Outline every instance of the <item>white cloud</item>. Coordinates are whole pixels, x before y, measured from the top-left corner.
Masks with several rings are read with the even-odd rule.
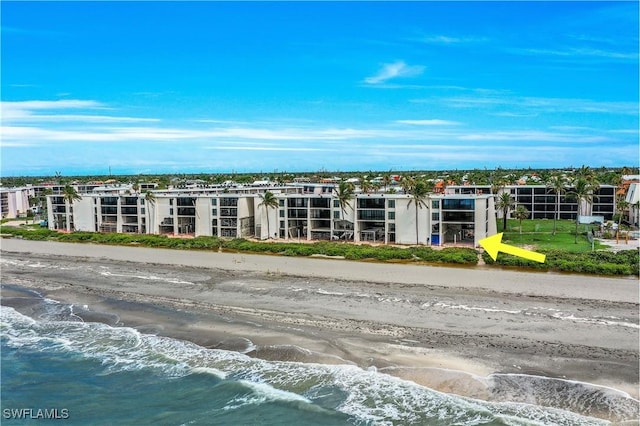
[[[491,142],[502,141],[524,142],[528,141],[533,142],[556,142],[579,143],[598,143],[611,141],[611,138],[600,136],[588,136],[584,135],[558,132],[557,133],[531,130],[523,130],[521,131],[492,131],[480,133],[475,133],[465,134],[458,136],[457,140],[474,141],[487,141]]]
[[[508,50],[513,53],[527,55],[542,55],[564,57],[590,57],[616,59],[627,60],[638,60],[638,52],[622,52],[610,50],[606,50],[591,48],[576,48],[554,49],[519,48],[516,48]]]
[[[564,112],[602,113],[611,114],[638,115],[638,104],[633,102],[611,101],[596,101],[588,99],[570,98],[549,98],[493,95],[495,96],[467,96],[438,98],[437,101],[441,102],[450,107],[457,108],[483,108],[487,113],[492,106],[501,107],[514,107],[514,111],[499,111],[502,115],[513,114],[523,114],[539,112],[545,112],[549,113]],[[433,103],[435,99],[414,99],[413,103]]]
[[[376,75],[365,78],[364,82],[368,84],[374,84],[372,85],[383,83],[393,78],[406,77],[412,77],[420,75],[424,72],[425,67],[419,65],[409,66],[403,61],[398,61],[390,64],[384,64],[383,66]]]
[[[274,151],[297,152],[317,152],[336,151],[332,150],[320,148],[303,147],[263,146],[256,146],[217,146],[205,147],[205,149],[220,150],[228,150],[251,151]]]
[[[423,126],[446,126],[459,125],[462,123],[455,121],[436,119],[425,119],[423,120],[399,120],[395,121],[396,123]]]
[[[126,122],[137,121],[159,121],[155,119],[86,114],[60,114],[52,112],[70,110],[104,110],[111,109],[99,102],[92,100],[85,100],[69,99],[67,100],[43,101],[42,100],[20,101],[4,101],[0,102],[0,108],[3,123],[50,121],[75,121],[98,122],[105,122],[110,121],[115,122],[122,121]]]

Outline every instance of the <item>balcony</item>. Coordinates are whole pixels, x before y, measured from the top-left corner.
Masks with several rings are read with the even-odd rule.
[[[314,208],[326,208],[326,209],[330,208],[330,199],[328,198],[314,198],[312,199],[311,200],[311,207]]]
[[[160,225],[163,226],[172,226],[174,225],[174,221],[172,217],[166,217],[161,221]]]
[[[236,228],[237,226],[237,219],[233,218],[222,218],[220,221],[221,227],[229,227]]]
[[[329,210],[311,210],[311,218],[314,219],[330,219],[331,217],[331,211]]]
[[[475,210],[475,200],[471,199],[442,199],[442,210]],[[524,202],[523,197],[519,197],[518,200],[520,202]],[[530,203],[530,197],[528,197]]]
[[[307,218],[307,210],[305,209],[289,209],[288,213],[288,217],[290,218],[299,219]]]
[[[187,198],[177,198],[176,203],[177,207],[194,207],[196,202],[196,198],[192,198],[191,197]]]
[[[385,199],[381,198],[358,198],[358,209],[385,209]]]
[[[293,207],[302,208],[306,208],[308,204],[308,199],[306,198],[289,198],[287,201],[287,206],[291,208]]]
[[[220,198],[220,206],[227,207],[236,207],[238,204],[238,199],[236,198]]]
[[[220,216],[223,217],[236,217],[237,215],[237,208],[220,208]]]
[[[100,200],[101,205],[104,206],[116,206],[118,203],[118,198],[116,197],[102,197]]]
[[[371,221],[380,221],[384,222],[385,218],[385,210],[358,210],[358,220]]]
[[[195,208],[193,207],[179,207],[177,210],[178,217],[179,216],[195,216]]]

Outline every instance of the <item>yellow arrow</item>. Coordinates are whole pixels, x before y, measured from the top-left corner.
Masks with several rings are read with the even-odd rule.
[[[499,233],[495,235],[481,240],[480,239],[479,243],[493,259],[495,261],[499,252],[510,254],[515,256],[542,263],[545,263],[546,255],[502,243],[502,239],[503,233]]]

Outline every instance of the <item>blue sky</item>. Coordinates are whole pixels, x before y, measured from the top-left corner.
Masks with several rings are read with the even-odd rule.
[[[1,27],[2,175],[105,174],[112,168],[113,173],[308,171],[325,170],[437,170],[458,168],[604,166],[639,165],[638,2],[299,2],[2,2]]]

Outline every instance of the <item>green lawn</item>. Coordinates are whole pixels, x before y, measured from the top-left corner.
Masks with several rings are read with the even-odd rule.
[[[508,219],[507,224],[507,229],[504,233],[503,242],[509,244],[520,246],[534,246],[536,250],[563,250],[573,252],[586,252],[591,251],[591,244],[587,238],[587,234],[592,229],[597,229],[597,226],[591,225],[579,225],[578,230],[578,244],[575,243],[575,221],[569,220],[561,220],[557,221],[557,229],[556,236],[552,235],[553,225],[553,220],[537,219],[522,220],[522,234],[520,234],[520,222],[514,219]],[[607,248],[595,240],[595,250]],[[502,227],[503,222],[500,218],[497,223],[498,227],[498,232],[503,232]]]

